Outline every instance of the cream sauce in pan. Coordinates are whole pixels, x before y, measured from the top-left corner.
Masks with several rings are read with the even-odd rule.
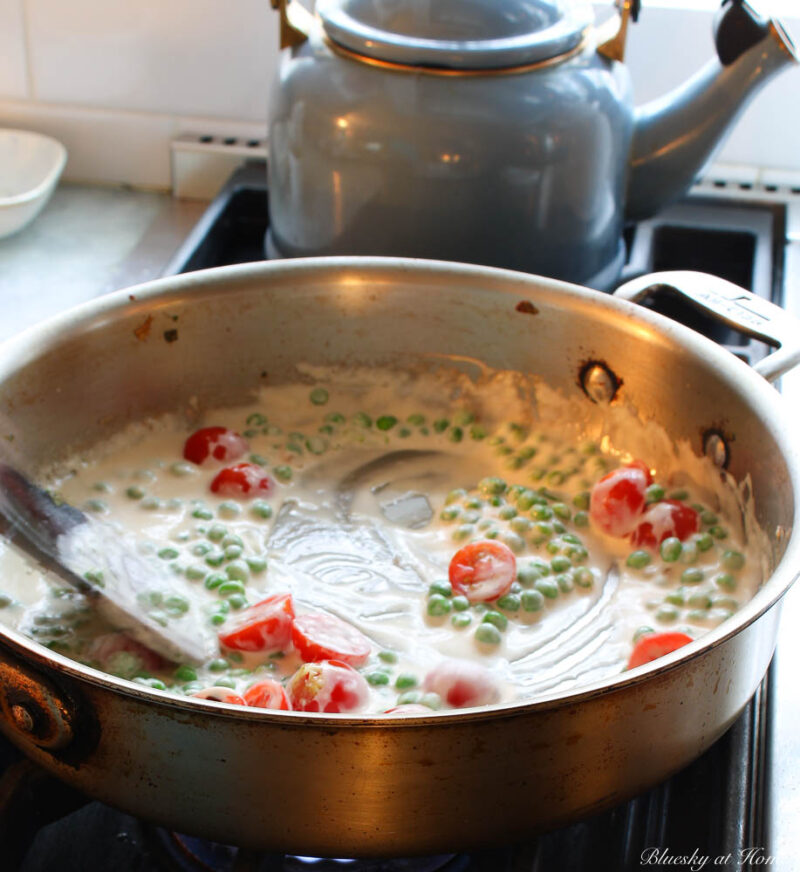
[[[575,687],[623,671],[636,638],[648,630],[679,630],[695,637],[732,614],[761,584],[765,562],[731,507],[731,487],[710,474],[700,487],[679,468],[655,468],[653,498],[674,496],[699,511],[700,529],[683,543],[678,558],[665,561],[657,549],[636,549],[627,538],[605,536],[588,517],[588,495],[598,478],[631,459],[600,434],[583,432],[579,425],[555,426],[512,374],[490,374],[477,386],[462,376],[397,380],[397,374],[313,372],[302,383],[268,388],[251,407],[224,409],[140,424],[74,461],[52,481],[64,499],[96,517],[137,534],[144,550],[189,581],[191,610],[200,610],[223,635],[249,606],[273,594],[291,592],[296,612],[334,615],[354,626],[369,640],[370,656],[358,668],[370,688],[362,710],[380,712],[399,704],[448,705],[424,685],[431,668],[449,658],[473,660],[490,670],[501,699],[530,698]],[[169,693],[190,694],[214,686],[240,693],[266,675],[285,683],[301,663],[296,651],[253,653],[226,650],[201,668],[147,661],[120,645],[83,600],[6,544],[0,546],[2,619],[39,641],[74,658]],[[488,540],[505,543],[515,554],[518,577],[500,602],[469,603],[448,585],[448,566],[455,552],[468,543]],[[200,426],[228,427],[248,441],[244,456],[193,464],[183,458],[185,439]],[[269,492],[254,499],[210,492],[210,484],[223,467],[244,461],[260,467],[271,482]]]

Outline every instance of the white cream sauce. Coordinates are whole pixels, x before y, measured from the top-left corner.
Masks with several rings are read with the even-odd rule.
[[[449,656],[483,662],[497,677],[505,700],[575,687],[623,670],[639,628],[680,629],[695,636],[718,623],[754,594],[768,569],[762,539],[737,489],[706,462],[673,445],[652,424],[642,427],[641,454],[668,493],[681,487],[715,519],[700,530],[723,528],[727,536],[702,553],[688,545],[679,561],[667,564],[656,554],[642,570],[625,565],[632,546],[575,521],[586,520],[576,502],[608,470],[630,458],[611,437],[622,430],[618,410],[599,424],[582,420],[573,407],[530,379],[511,373],[487,373],[476,379],[446,371],[406,379],[394,372],[308,370],[304,383],[269,387],[252,407],[211,410],[189,426],[179,417],[139,424],[70,464],[73,471],[52,481],[65,500],[135,534],[192,581],[192,607],[212,615],[231,600],[204,585],[209,575],[227,572],[244,578],[247,604],[290,590],[298,612],[324,611],[352,623],[371,640],[373,652],[361,672],[376,681],[370,711],[380,711],[423,693],[402,685],[422,681],[432,666]],[[538,609],[475,607],[436,616],[429,614],[429,585],[447,580],[449,560],[460,546],[496,534],[515,549],[519,569],[565,556],[578,538],[588,554],[546,578],[567,577],[561,590]],[[7,544],[0,544],[0,589],[11,602],[0,614],[9,624],[85,662],[91,637],[108,631],[81,600]],[[219,498],[208,489],[222,462],[196,466],[181,459],[185,438],[199,426],[223,425],[247,436],[250,456],[272,475],[271,518],[257,517],[252,501]],[[263,674],[288,677],[300,662],[292,653],[280,658],[251,655],[201,667],[195,677],[169,669],[151,674],[174,692],[187,693],[222,681],[240,693]],[[543,521],[530,516],[536,508],[503,495],[496,506],[484,495],[471,507],[479,483],[491,475],[534,492],[547,488]],[[474,636],[488,608],[508,619],[498,644],[484,644]],[[732,573],[722,564],[726,550],[745,554],[744,566]],[[702,581],[685,585],[680,575],[690,565],[702,571]],[[387,430],[377,427],[382,415],[396,419]],[[714,581],[723,573],[733,577],[726,587]],[[518,598],[534,587],[517,585],[513,592]],[[222,632],[238,611],[230,607]],[[551,525],[548,537],[537,524]]]

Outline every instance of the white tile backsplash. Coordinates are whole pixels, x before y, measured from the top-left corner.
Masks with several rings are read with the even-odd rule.
[[[0,98],[25,98],[29,96],[28,90],[25,45],[25,33],[23,0],[0,0]]]
[[[278,49],[277,17],[266,0],[142,0],[119,2],[104,0],[27,0],[31,77],[37,100],[58,103],[73,103],[100,108],[211,116],[254,121],[265,117],[267,88]]]
[[[0,0],[0,124],[32,127],[62,139],[71,151],[65,178],[161,187],[169,186],[169,142],[180,133],[259,138],[264,136],[268,96],[278,59],[278,18],[267,0],[5,0]],[[667,92],[714,55],[710,24],[719,0],[646,0],[640,22],[629,30],[628,58],[639,103]],[[744,113],[716,161],[800,173],[800,66],[770,82]],[[789,30],[800,38],[800,17],[793,14],[797,0],[789,0]]]

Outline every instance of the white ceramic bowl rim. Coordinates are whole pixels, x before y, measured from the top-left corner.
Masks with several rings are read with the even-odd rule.
[[[67,151],[64,145],[54,138],[36,132],[10,128],[0,128],[0,161],[2,161],[5,143],[11,141],[12,136],[28,139],[32,145],[36,145],[49,149],[52,156],[45,173],[38,179],[33,187],[29,187],[19,193],[12,194],[7,196],[0,196],[0,208],[14,206],[34,200],[42,195],[61,173],[66,163],[67,157]]]

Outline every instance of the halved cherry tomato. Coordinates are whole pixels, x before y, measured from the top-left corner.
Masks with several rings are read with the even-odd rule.
[[[635,645],[627,665],[629,670],[662,657],[693,641],[692,637],[684,633],[678,632],[664,632],[644,635]]]
[[[227,648],[245,651],[270,651],[283,650],[289,645],[295,614],[291,594],[283,593],[270,596],[242,612],[236,618],[232,625],[219,635],[220,642]]]
[[[234,431],[220,426],[213,426],[200,429],[187,438],[184,447],[183,455],[185,459],[199,465],[210,459],[224,462],[234,460],[243,455],[248,449],[248,443],[244,438]]]
[[[684,542],[688,537],[699,530],[700,520],[698,513],[694,509],[682,502],[671,500],[665,500],[651,505],[642,516],[640,522],[632,534],[631,539],[634,545],[649,547],[655,547],[665,539],[671,537],[675,537]]]
[[[384,711],[384,714],[390,714],[410,716],[419,714],[423,715],[425,714],[430,715],[433,711],[432,709],[424,705],[416,703],[406,703],[390,708]]]
[[[363,676],[346,663],[334,659],[303,664],[289,680],[287,687],[290,702],[293,709],[298,711],[336,713],[361,710],[366,706],[369,699],[369,687]]]
[[[359,666],[367,660],[371,650],[370,642],[358,629],[334,616],[326,614],[312,613],[298,616],[295,620],[291,632],[292,641],[302,660],[307,662],[329,660],[342,661],[352,666]]]
[[[162,669],[166,666],[166,661],[158,654],[124,633],[120,632],[113,632],[98,636],[93,639],[86,652],[87,657],[92,661],[96,661],[107,671],[114,672],[114,655],[123,652],[136,656],[141,662],[143,670],[150,672]]]
[[[424,679],[423,686],[426,690],[436,693],[450,706],[457,708],[489,704],[498,701],[500,694],[497,680],[489,670],[478,664],[463,660],[446,660],[434,667]]]
[[[494,600],[508,591],[516,577],[516,560],[510,548],[501,542],[489,540],[469,544],[458,550],[451,560],[449,567],[449,579],[454,590],[458,593],[465,595],[470,602],[484,602]]]
[[[273,490],[273,481],[265,472],[263,468],[255,464],[244,462],[223,469],[215,476],[210,485],[210,490],[222,496],[237,497],[246,497],[265,496]]]
[[[192,694],[193,697],[207,700],[211,700],[238,705],[246,705],[245,699],[241,696],[228,688],[214,686],[200,690]]]
[[[599,528],[611,536],[622,537],[631,532],[638,522],[645,508],[646,496],[646,489],[652,480],[649,470],[642,461],[636,461],[628,465],[614,470],[601,478],[592,488],[590,500],[590,517]]]
[[[244,701],[248,706],[280,710],[290,710],[289,699],[283,686],[276,680],[268,678],[260,681],[248,688],[244,695]]]

